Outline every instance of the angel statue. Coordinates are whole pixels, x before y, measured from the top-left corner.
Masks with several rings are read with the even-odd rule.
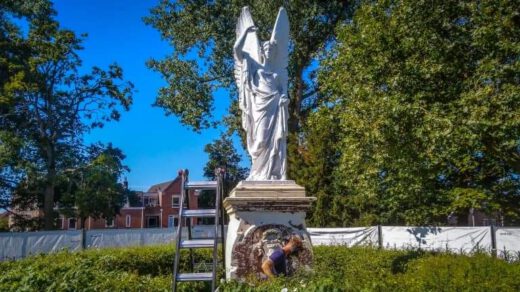
[[[285,8],[280,8],[270,40],[260,44],[257,35],[257,28],[254,24],[248,7],[244,7],[238,20],[236,31],[236,41],[234,45],[235,76],[239,93],[239,106],[242,112],[242,124],[247,136],[247,148],[252,160],[252,164],[248,180],[252,181],[267,180],[286,180],[286,162],[288,107],[289,100],[287,93],[288,75],[287,71],[288,59],[289,25],[288,17]]]

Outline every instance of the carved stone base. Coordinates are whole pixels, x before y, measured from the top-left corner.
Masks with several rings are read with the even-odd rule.
[[[229,197],[224,200],[224,206],[230,217],[227,234],[226,249],[226,279],[245,280],[247,276],[265,277],[262,272],[261,265],[273,251],[284,246],[292,235],[299,235],[303,242],[302,248],[287,258],[287,271],[289,275],[299,269],[310,269],[312,264],[312,245],[305,226],[305,215],[315,197],[305,197],[305,189],[292,181],[241,181],[231,193]]]

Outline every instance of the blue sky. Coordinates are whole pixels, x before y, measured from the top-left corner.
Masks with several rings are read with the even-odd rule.
[[[127,176],[130,186],[141,191],[153,184],[169,180],[175,177],[179,169],[188,167],[192,180],[203,180],[202,171],[208,156],[202,151],[206,144],[219,137],[220,129],[210,129],[198,134],[181,125],[176,117],[172,116],[165,117],[163,109],[152,106],[159,88],[165,84],[159,74],[151,71],[145,65],[146,60],[153,58],[162,58],[171,53],[172,49],[166,42],[161,40],[158,32],[143,23],[142,17],[148,15],[149,9],[159,1],[118,0],[56,0],[53,5],[58,13],[57,18],[63,28],[71,29],[78,34],[87,33],[87,37],[83,44],[84,50],[79,52],[83,62],[83,68],[87,70],[94,65],[104,68],[115,62],[123,68],[126,79],[133,82],[137,91],[134,95],[134,103],[129,112],[124,112],[120,121],[106,124],[104,128],[95,130],[86,136],[86,143],[100,141],[105,143],[112,142],[114,146],[121,148],[127,156],[125,162],[132,170]],[[215,97],[216,117],[222,116],[227,108],[229,99],[226,92],[220,91]]]

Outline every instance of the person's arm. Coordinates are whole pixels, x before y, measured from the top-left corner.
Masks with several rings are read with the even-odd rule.
[[[262,263],[262,271],[270,278],[274,278],[275,276],[272,271],[273,271],[273,268],[274,264],[272,260],[268,259]]]

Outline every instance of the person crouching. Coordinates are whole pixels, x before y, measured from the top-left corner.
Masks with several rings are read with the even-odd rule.
[[[289,240],[286,245],[279,249],[273,252],[267,259],[263,261],[262,266],[262,270],[269,278],[273,278],[280,275],[287,275],[287,257],[302,247],[302,241],[299,236],[293,235]]]

